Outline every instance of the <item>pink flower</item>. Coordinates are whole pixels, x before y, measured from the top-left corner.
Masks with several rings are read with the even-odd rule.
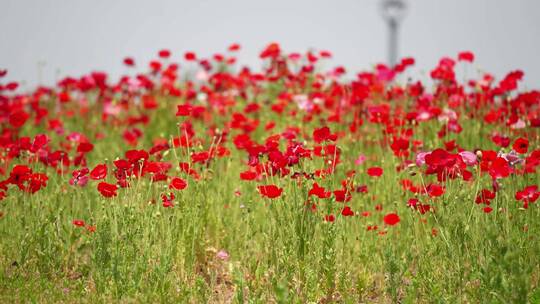
[[[77,185],[75,186],[85,187],[89,180],[89,177],[87,176],[81,176],[83,177],[76,178],[74,177],[69,180],[69,184],[73,186]]]
[[[102,112],[108,115],[115,116],[119,115],[121,111],[121,107],[112,103],[108,102],[110,103],[106,103]]]
[[[223,250],[221,250],[216,253],[216,258],[220,259],[221,260],[226,261],[228,260],[230,256],[229,256],[228,252],[222,249]]]
[[[208,80],[209,76],[207,72],[203,70],[202,70],[198,72],[197,73],[195,77],[197,80],[202,81],[203,81],[203,82]]]
[[[519,119],[519,120],[515,122],[515,123],[510,126],[511,129],[522,129],[526,127],[526,126],[525,122],[521,119]]]
[[[438,120],[442,122],[445,122],[457,120],[458,117],[457,116],[456,112],[447,108],[446,107],[438,117]]]
[[[431,154],[431,152],[421,152],[417,154],[416,159],[416,165],[420,167],[426,163],[425,159],[427,155]]]
[[[377,66],[377,70],[376,73],[377,79],[383,82],[388,82],[393,80],[395,76],[395,72],[391,69],[386,66],[382,65],[378,65],[380,66]]]
[[[355,163],[357,165],[361,165],[365,162],[366,158],[365,155],[361,154],[360,154],[356,160]]]
[[[463,151],[458,153],[461,157],[464,163],[469,166],[472,166],[477,164],[477,156],[473,152],[467,151]]]
[[[515,152],[517,151],[512,150],[508,153],[503,153],[501,150],[497,155],[498,157],[502,157],[504,159],[508,162],[510,166],[514,166],[523,162],[524,162],[524,160],[520,158],[519,154]]]

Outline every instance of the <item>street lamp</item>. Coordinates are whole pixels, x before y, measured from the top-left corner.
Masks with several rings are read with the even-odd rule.
[[[380,8],[382,17],[385,19],[388,25],[389,34],[388,47],[388,63],[392,68],[397,63],[398,49],[398,31],[399,25],[401,21],[404,17],[407,11],[407,3],[403,0],[382,0]]]

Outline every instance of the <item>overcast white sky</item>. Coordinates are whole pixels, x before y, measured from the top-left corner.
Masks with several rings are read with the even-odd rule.
[[[62,76],[77,76],[93,70],[107,71],[115,78],[125,71],[121,60],[127,55],[133,56],[139,63],[146,62],[161,48],[170,48],[177,59],[187,50],[192,50],[201,55],[209,55],[224,50],[231,42],[239,42],[243,47],[239,56],[241,64],[259,67],[258,53],[268,42],[277,41],[288,51],[304,51],[309,48],[328,49],[334,53],[334,64],[342,64],[351,72],[369,68],[374,64],[386,60],[386,28],[378,10],[379,0],[196,0],[192,1],[78,0],[0,0],[0,69],[8,68],[10,80],[26,81],[22,89],[28,89],[39,83],[52,84]],[[401,29],[400,55],[416,57],[417,73],[429,71],[443,55],[455,56],[460,50],[472,50],[477,56],[476,67],[489,71],[500,77],[510,70],[521,68],[525,73],[525,82],[528,87],[540,89],[540,0],[409,0],[409,11]],[[38,62],[46,63],[39,76]]]

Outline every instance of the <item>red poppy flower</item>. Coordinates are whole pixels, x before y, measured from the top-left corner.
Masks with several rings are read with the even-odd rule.
[[[331,196],[331,192],[329,191],[325,191],[325,189],[324,187],[320,187],[317,183],[314,183],[308,194],[308,196],[310,196],[314,195],[320,198],[328,198]]]
[[[262,186],[258,186],[259,193],[264,197],[269,197],[267,198],[273,199],[279,197],[282,193],[283,189],[278,187],[274,185],[260,185]]]
[[[328,214],[330,215],[325,215],[324,217],[324,221],[329,222],[334,222],[335,220],[335,216],[332,214]]]
[[[28,178],[25,184],[18,184],[18,187],[22,190],[29,193],[35,193],[47,185],[48,178],[45,174],[41,173],[33,173],[28,176]]]
[[[509,146],[510,142],[510,138],[505,136],[502,136],[498,134],[496,134],[491,137],[492,140],[497,146],[505,148]]]
[[[171,54],[171,52],[169,50],[165,49],[158,51],[158,56],[161,58],[169,58]]]
[[[193,163],[205,163],[209,161],[212,157],[209,152],[205,151],[198,153],[194,153],[191,155],[191,159]]]
[[[74,170],[72,173],[72,177],[69,181],[70,186],[71,185],[75,185],[83,187],[86,185],[89,179],[90,178],[86,175],[90,172],[88,168],[84,168],[79,170]]]
[[[409,153],[408,151],[409,145],[409,140],[405,138],[397,138],[395,136],[391,145],[391,149],[393,150],[395,156],[400,157],[408,157]]]
[[[260,54],[260,58],[263,59],[270,58],[275,59],[280,55],[281,51],[280,47],[278,43],[270,43]]]
[[[74,225],[78,227],[83,227],[85,226],[85,222],[84,220],[76,219],[72,221],[73,225]]]
[[[30,116],[30,115],[25,112],[26,111],[18,110],[20,111],[16,111],[10,114],[9,118],[9,122],[14,128],[18,128],[22,127]]]
[[[337,202],[348,202],[352,199],[352,195],[351,194],[348,190],[344,189],[345,190],[337,190],[333,191],[335,198]]]
[[[390,213],[386,215],[385,215],[383,219],[385,223],[386,224],[392,226],[393,226],[400,222],[400,217],[395,213]]]
[[[527,153],[529,145],[529,140],[525,138],[519,138],[514,142],[513,147],[513,149],[517,152],[521,154],[523,154]]]
[[[492,199],[494,199],[496,195],[495,192],[491,191],[487,189],[482,189],[475,199],[475,202],[478,204],[484,204],[489,205]]]
[[[445,192],[445,188],[442,186],[435,184],[431,184],[426,187],[427,193],[430,197],[437,197],[442,196]]]
[[[240,50],[241,47],[240,44],[236,43],[231,44],[228,48],[228,49],[230,52],[234,52]]]
[[[372,167],[367,169],[367,173],[369,176],[376,177],[380,177],[383,173],[383,169],[379,167]]]
[[[21,183],[25,181],[32,172],[32,169],[25,165],[17,165],[12,168],[12,169],[10,173],[9,182],[16,185]]]
[[[349,206],[345,206],[342,210],[341,214],[346,217],[349,216],[354,216],[355,214]]]
[[[460,176],[466,177],[464,172],[465,172],[467,166],[460,154],[452,154],[445,150],[441,149],[436,149],[430,153],[424,154],[424,160],[428,168],[426,172],[428,174],[437,174],[437,181],[442,182],[449,178],[454,179]],[[417,157],[417,164],[422,161],[420,155],[420,153]]]
[[[474,60],[474,54],[472,52],[468,51],[463,51],[458,54],[458,60],[461,61],[473,62]]]
[[[150,69],[155,73],[159,72],[161,70],[162,66],[162,64],[158,61],[151,61],[149,64]]]
[[[100,182],[97,187],[98,190],[103,196],[108,198],[113,197],[117,195],[117,192],[116,192],[118,188],[117,185],[104,182]]]
[[[368,225],[366,229],[368,230],[366,231],[374,231],[378,230],[378,226],[376,225]]]
[[[156,109],[158,106],[158,104],[154,96],[150,95],[143,95],[142,97],[143,107],[146,109]]]
[[[523,190],[519,191],[516,192],[515,196],[516,200],[521,201],[522,201],[526,204],[535,202],[540,196],[540,192],[538,190],[538,186],[534,185],[530,186],[526,186]]]
[[[182,190],[186,188],[188,184],[187,183],[185,180],[179,177],[174,177],[171,181],[168,188],[178,190]]]
[[[42,148],[46,146],[49,140],[48,136],[44,134],[39,134],[37,135],[36,135],[32,144],[32,146],[30,149],[31,152],[35,153],[41,149]]]
[[[367,193],[368,191],[368,186],[366,185],[358,185],[360,186],[356,187],[356,192],[361,193]]]
[[[241,172],[240,175],[241,180],[245,180],[247,181],[256,179],[257,175],[257,173],[252,171],[244,171],[246,172]]]
[[[498,179],[508,177],[512,171],[508,163],[505,159],[501,157],[497,157],[491,164],[490,168],[489,169],[489,173],[493,179]]]
[[[123,61],[125,65],[131,67],[135,65],[135,63],[134,59],[130,57],[125,57]]]
[[[330,58],[332,57],[332,53],[331,52],[326,50],[323,50],[319,52],[319,55],[323,58]]]
[[[408,200],[407,205],[408,206],[415,209],[419,203],[419,200],[415,198],[412,198]]]
[[[12,91],[16,90],[19,86],[19,83],[17,82],[9,82],[11,83],[7,83],[5,87],[7,90]]]
[[[94,146],[94,145],[88,142],[80,142],[77,148],[77,152],[82,153],[87,153],[93,150]]]
[[[13,168],[8,179],[1,183],[5,186],[8,183],[16,185],[20,190],[29,193],[33,194],[41,189],[47,185],[48,178],[45,174],[41,173],[33,173],[32,169],[27,166],[23,165],[17,165],[13,167]],[[7,191],[7,188],[2,189]]]
[[[176,116],[189,116],[191,113],[193,108],[192,106],[188,104],[183,104],[185,105],[178,105],[177,108]]]
[[[313,132],[313,138],[316,143],[320,143],[327,140],[331,141],[335,141],[337,138],[336,134],[331,134],[330,128],[326,127],[321,127],[323,128],[315,129]]]
[[[161,194],[162,202],[163,207],[168,208],[174,207],[174,201],[175,197],[174,193],[171,192],[168,197],[166,194]]]
[[[105,164],[98,164],[90,173],[90,178],[94,180],[100,180],[106,178],[108,171],[107,165]]]
[[[184,58],[188,61],[193,61],[197,59],[196,54],[193,52],[187,52],[184,54]]]

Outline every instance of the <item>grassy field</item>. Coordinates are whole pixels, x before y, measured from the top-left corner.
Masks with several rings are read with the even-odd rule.
[[[176,70],[173,57],[162,51],[147,72],[112,83],[97,72],[81,78],[66,79],[55,88],[42,88],[20,95],[1,77],[1,127],[0,240],[0,302],[263,303],[540,303],[540,211],[538,207],[540,92],[518,92],[515,86],[522,76],[515,71],[500,82],[480,74],[474,83],[456,79],[453,71],[471,65],[471,54],[463,53],[456,60],[442,60],[432,73],[433,86],[409,80],[403,71],[414,62],[408,58],[392,70],[381,65],[356,77],[342,78],[340,68],[322,72],[317,65],[331,54],[322,51],[290,57],[273,44],[260,53],[268,68],[259,73],[236,67],[231,60],[237,48],[231,47],[226,55],[205,62],[188,54]],[[185,74],[184,65],[194,69]]]

